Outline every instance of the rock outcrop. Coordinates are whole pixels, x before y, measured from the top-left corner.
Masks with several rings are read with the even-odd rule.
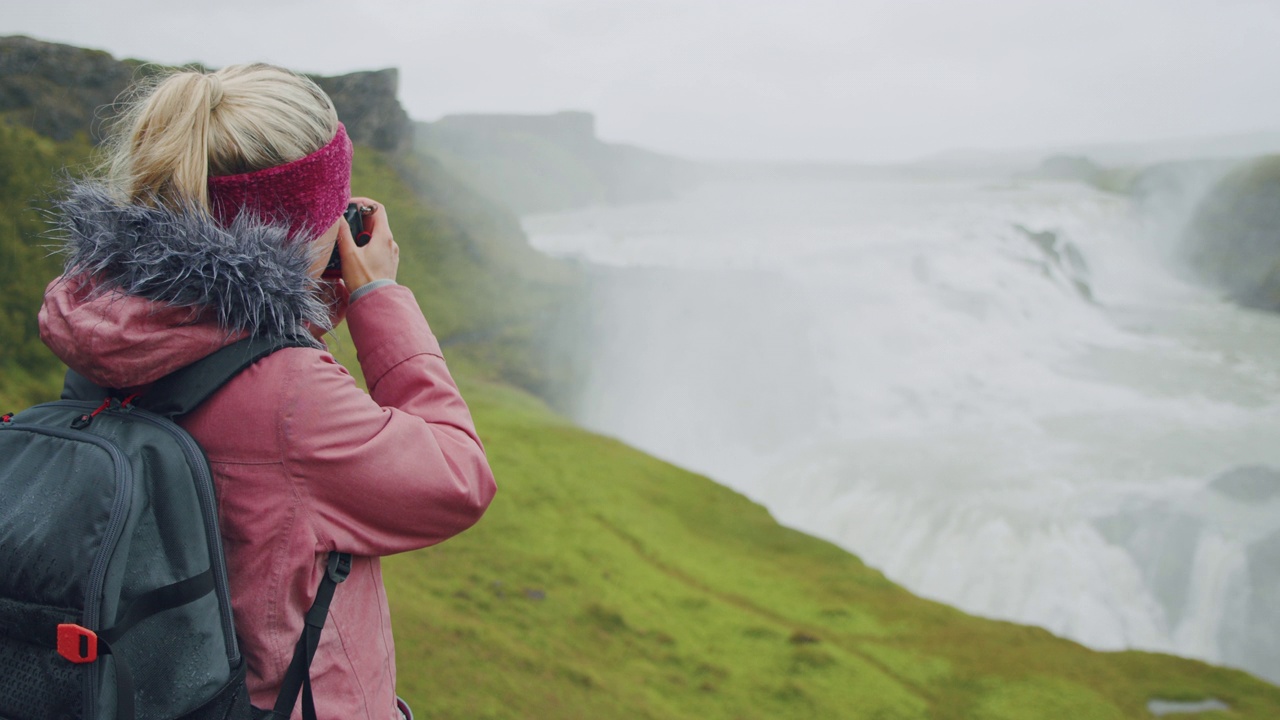
[[[131,60],[117,60],[106,52],[41,41],[22,36],[0,37],[0,116],[58,141],[68,140],[88,128],[93,143],[103,140],[103,120],[113,115],[109,108],[136,78],[159,67]],[[397,98],[398,73],[394,68],[329,77],[311,76],[329,95],[354,142],[387,151],[406,149],[411,145],[413,125]]]
[[[1051,231],[1034,231],[1020,224],[1014,224],[1014,228],[1025,237],[1039,250],[1043,259],[1035,264],[1044,276],[1053,279],[1060,279],[1070,285],[1080,297],[1089,302],[1094,301],[1087,262],[1079,248],[1073,242],[1060,237],[1058,233]]]
[[[1269,311],[1280,311],[1280,156],[1269,156],[1248,163],[1227,174],[1199,204],[1184,234],[1182,247],[1190,270],[1206,282],[1222,290],[1230,297],[1243,305]]]
[[[670,198],[690,185],[695,179],[694,163],[629,146],[601,141],[596,135],[594,116],[586,112],[572,111],[540,115],[486,114],[449,115],[431,123],[418,123],[415,145],[486,196],[519,213],[559,211],[592,205],[650,201]]]
[[[1124,194],[1130,193],[1141,170],[1131,167],[1105,167],[1082,155],[1054,155],[1044,159],[1034,171],[1019,174],[1017,177],[1028,179],[1074,181],[1087,184],[1105,192]]]
[[[101,119],[97,109],[112,103],[131,81],[140,64],[116,60],[106,52],[41,41],[21,36],[0,38],[0,114],[12,121],[30,128],[42,135],[62,142],[89,128],[95,142],[100,141]]]
[[[389,68],[383,70],[359,72],[333,77],[311,76],[314,81],[329,95],[354,142],[385,151],[409,149],[414,129],[410,118],[398,100],[398,70]]]

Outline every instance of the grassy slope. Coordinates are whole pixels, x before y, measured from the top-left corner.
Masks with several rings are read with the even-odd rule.
[[[481,525],[442,546],[386,560],[386,576],[396,630],[401,691],[434,718],[1143,718],[1147,699],[1219,697],[1236,708],[1228,717],[1280,718],[1280,689],[1235,671],[1150,653],[1096,653],[1035,628],[974,618],[940,604],[916,598],[830,544],[778,526],[763,509],[722,486],[565,423],[530,397],[496,384],[464,384],[499,481],[500,495]]]
[[[0,296],[0,411],[6,412],[32,404],[46,397],[61,379],[63,368],[39,340],[35,318],[46,282],[56,274],[60,261],[49,254],[44,234],[47,229],[41,210],[46,196],[57,185],[52,169],[75,163],[88,154],[88,141],[84,138],[58,144],[25,128],[7,124],[0,116],[0,286],[5,290]]]
[[[557,381],[530,352],[575,281],[572,273],[528,250],[501,213],[432,175],[432,166],[360,150],[353,187],[388,204],[403,254],[401,280],[415,289],[475,412],[502,490],[479,527],[439,547],[388,559],[386,576],[397,631],[401,690],[425,716],[443,718],[785,718],[789,717],[1072,718],[1144,717],[1148,697],[1219,697],[1237,708],[1230,717],[1280,718],[1280,690],[1241,673],[1159,655],[1094,653],[1040,630],[973,618],[945,606],[915,598],[838,548],[777,525],[764,510],[723,487],[573,426],[512,384],[537,390]],[[52,393],[55,370],[41,361],[31,368],[0,374],[0,398]],[[10,134],[0,140],[36,151],[42,168],[74,158],[81,149]],[[21,253],[31,278],[13,274],[13,282],[44,285],[44,260],[31,266],[34,242],[14,243],[13,228],[2,228],[7,252]],[[353,346],[341,331],[333,344],[340,357],[354,368]]]
[[[439,547],[387,560],[386,575],[396,628],[401,691],[429,718],[1143,718],[1148,698],[1221,698],[1236,708],[1232,717],[1280,718],[1280,690],[1239,672],[1147,653],[1099,654],[1038,629],[974,618],[949,607],[914,597],[839,548],[778,525],[763,509],[720,485],[573,426],[531,397],[502,383],[513,367],[539,364],[521,355],[573,276],[531,252],[504,227],[471,238],[482,250],[469,253],[440,240],[431,202],[395,178],[385,157],[365,153],[353,187],[388,202],[404,254],[400,280],[414,287],[431,322],[446,340],[446,352],[475,414],[502,489],[480,526]],[[447,342],[476,335],[484,327],[499,327],[509,342]],[[350,342],[339,340],[339,356],[352,363]],[[412,178],[423,168],[399,167]]]

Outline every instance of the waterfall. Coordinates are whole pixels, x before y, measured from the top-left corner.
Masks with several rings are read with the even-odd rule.
[[[952,180],[717,183],[670,203],[592,209],[524,219],[532,243],[546,253],[583,259],[590,271],[588,318],[573,342],[588,372],[568,403],[577,422],[713,477],[766,505],[781,522],[840,544],[912,591],[985,616],[1032,623],[1099,649],[1137,648],[1172,652],[1242,667],[1280,682],[1280,593],[1280,317],[1240,309],[1180,280],[1166,269],[1167,218],[1152,220],[1148,205],[1068,184]]]

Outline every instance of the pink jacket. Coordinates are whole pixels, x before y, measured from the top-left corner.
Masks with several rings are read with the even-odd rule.
[[[181,422],[207,452],[214,473],[238,635],[248,664],[250,697],[257,707],[271,707],[332,549],[356,555],[350,578],[338,587],[311,672],[321,718],[396,720],[394,643],[378,557],[433,545],[470,527],[481,517],[496,491],[494,480],[468,410],[446,367],[441,350],[410,290],[398,285],[371,291],[349,307],[347,320],[369,392],[365,393],[326,350],[289,348],[266,357],[240,374]],[[193,321],[191,311],[116,290],[94,295],[78,282],[58,280],[49,286],[40,315],[41,337],[65,363],[98,384],[113,387],[141,387],[237,338],[215,322]]]

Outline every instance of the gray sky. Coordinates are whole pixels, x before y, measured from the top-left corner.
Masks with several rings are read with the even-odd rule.
[[[691,157],[878,161],[907,159],[948,149],[1040,146],[1280,129],[1280,3],[1275,0],[507,0],[362,0],[225,0],[198,4],[159,0],[45,0],[5,12],[0,31],[109,50],[112,54],[173,63],[197,60],[213,66],[260,60],[325,74],[393,66],[401,68],[401,99],[416,120],[469,111],[540,112],[581,108],[597,113],[601,136]]]

